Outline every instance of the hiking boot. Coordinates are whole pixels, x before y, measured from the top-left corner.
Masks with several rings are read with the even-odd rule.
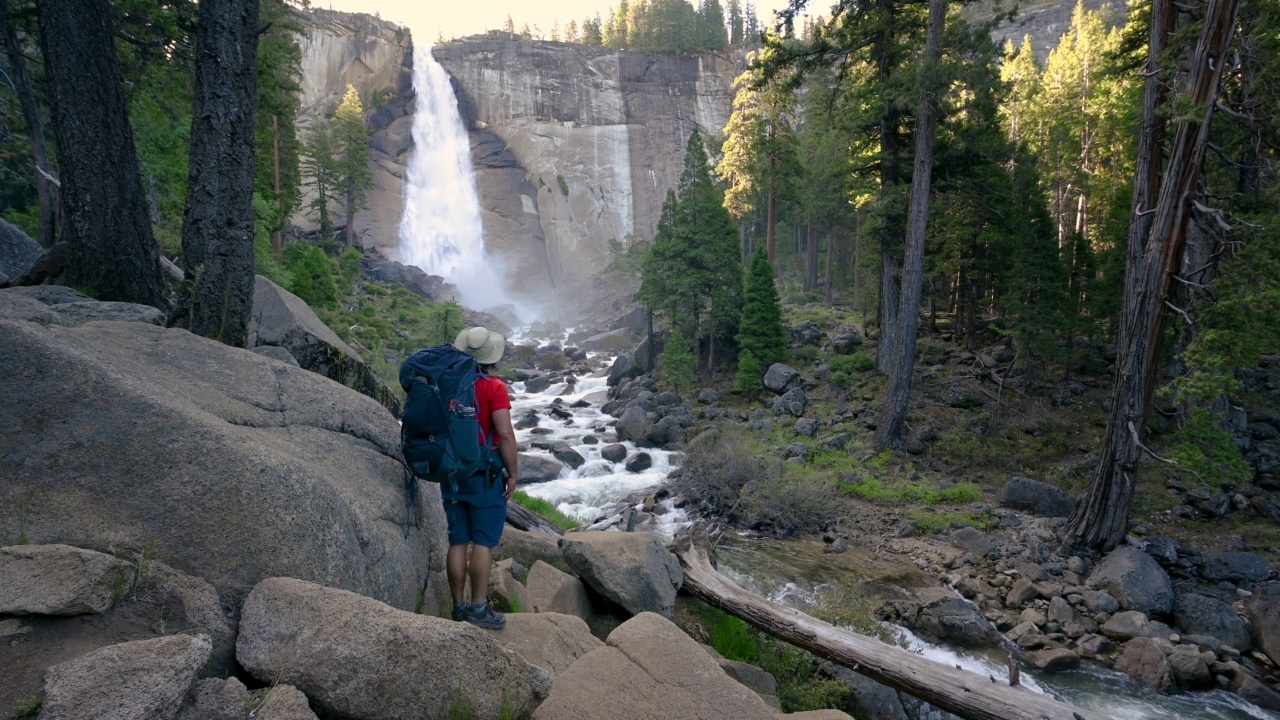
[[[490,629],[502,629],[505,625],[505,616],[494,611],[488,601],[483,603],[470,605],[467,611],[466,621],[478,627]]]
[[[459,622],[466,620],[469,606],[466,602],[458,602],[453,605],[452,616],[452,620]]]

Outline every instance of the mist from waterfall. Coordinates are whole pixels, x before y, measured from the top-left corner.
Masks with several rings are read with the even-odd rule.
[[[404,199],[404,209],[399,228],[399,258],[402,263],[416,265],[428,273],[441,276],[458,287],[461,302],[472,309],[485,309],[509,302],[502,284],[485,251],[478,198],[467,131],[463,125],[449,76],[433,56],[431,46],[414,48],[413,86],[417,97],[412,129],[414,149],[407,171]]]

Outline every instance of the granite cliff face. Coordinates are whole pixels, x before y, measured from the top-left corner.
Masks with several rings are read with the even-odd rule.
[[[636,54],[576,45],[521,40],[503,33],[459,40],[434,48],[434,56],[454,79],[460,108],[470,133],[488,250],[502,261],[513,289],[535,292],[587,278],[609,263],[608,239],[651,238],[667,191],[675,186],[682,169],[685,145],[692,127],[716,137],[729,118],[733,78],[745,67],[740,55],[710,53],[682,56]]]
[[[355,86],[364,98],[379,98],[368,123],[372,136],[371,167],[375,185],[368,197],[369,207],[356,215],[355,223],[366,245],[394,250],[397,242],[407,155],[412,146],[410,130],[413,106],[412,89],[412,45],[409,30],[370,15],[315,9],[301,15],[303,29],[299,38],[302,60],[300,127],[306,128],[339,104],[349,84]],[[291,220],[304,230],[315,230],[316,224],[299,211]]]

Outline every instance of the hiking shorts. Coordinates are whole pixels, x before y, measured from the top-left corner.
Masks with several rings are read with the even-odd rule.
[[[443,504],[448,526],[448,541],[451,546],[472,542],[477,545],[492,548],[499,544],[505,523],[506,513],[506,501],[501,499],[500,489],[497,504],[489,497],[478,505],[465,498],[459,499],[444,498]]]

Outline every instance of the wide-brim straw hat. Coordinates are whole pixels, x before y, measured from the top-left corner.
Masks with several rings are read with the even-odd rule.
[[[493,364],[499,361],[504,353],[505,345],[505,337],[501,334],[483,327],[472,327],[463,330],[458,335],[453,344],[458,349],[474,358],[481,365]]]

